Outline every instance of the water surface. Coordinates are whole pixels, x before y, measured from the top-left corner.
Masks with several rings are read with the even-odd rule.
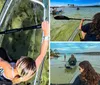
[[[54,58],[50,60],[50,69],[51,67],[50,71],[50,75],[51,79],[50,77],[50,83],[57,84],[67,84],[71,82],[72,83],[76,77],[76,76],[80,74],[79,70],[77,69],[79,69],[78,66],[79,62],[86,60],[88,60],[92,65],[97,72],[100,73],[100,56],[98,55],[89,55],[79,54],[75,54],[75,56],[78,62],[76,67],[73,69],[72,70],[66,69],[64,65],[66,65],[64,64],[67,62],[71,55],[72,54],[66,54],[67,58],[66,56],[66,61],[65,63],[64,61],[64,58],[62,54],[61,57],[57,58]]]

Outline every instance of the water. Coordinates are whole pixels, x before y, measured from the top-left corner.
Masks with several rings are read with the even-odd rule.
[[[59,84],[67,84],[71,82],[72,83],[76,77],[78,74],[79,76],[80,71],[79,73],[78,66],[78,64],[77,65],[74,69],[70,70],[65,68],[65,66],[64,66],[66,62],[64,62],[64,58],[62,54],[61,57],[57,58],[59,59],[55,58],[51,59],[50,62],[50,67],[51,65],[50,69],[51,67],[50,71],[50,75],[51,79],[50,77],[50,83]],[[100,59],[99,55],[89,55],[79,54],[75,54],[76,60],[77,58],[78,63],[82,61],[87,60],[89,61],[97,72],[100,73]],[[68,61],[69,57],[70,59],[71,54],[66,54],[66,61]]]
[[[0,14],[1,12],[3,7],[6,0],[0,0]]]
[[[100,12],[100,7],[87,7],[83,8],[80,8],[80,10],[76,10],[76,8],[64,8],[64,14],[62,14],[69,17],[78,18],[88,18],[92,19],[92,18],[96,13]]]
[[[78,29],[79,23],[80,25],[80,20],[75,21],[77,20],[55,20],[52,15],[50,16],[51,20],[51,24],[50,22],[51,26],[51,40],[54,41],[65,41],[69,39],[69,38],[72,34],[77,27]],[[74,18],[87,19],[92,19],[92,18],[94,15],[95,14],[99,12],[100,12],[100,7],[83,7],[85,8],[80,8],[80,10],[76,10],[76,8],[62,8],[64,10],[64,13],[61,14],[64,15],[70,18]],[[85,21],[84,24],[88,23],[90,21]],[[61,8],[59,9],[58,7],[58,10],[62,9]],[[63,37],[64,35],[64,39]]]
[[[15,33],[13,34],[5,35],[1,44],[1,47],[3,47],[7,50],[9,54],[8,55],[12,57],[12,59],[16,60],[20,58],[20,56],[28,56],[34,59],[35,60],[39,54],[41,45],[41,38],[42,38],[41,36],[42,32],[40,28],[40,30],[36,30],[35,28],[35,30],[20,32]],[[11,4],[11,10],[9,10],[12,14],[10,16],[9,12],[5,18],[5,19],[4,23],[5,28],[10,29],[14,29],[19,28],[32,26],[38,24],[40,24],[42,22],[43,14],[43,7],[40,5],[35,5],[36,3],[34,2],[34,6],[32,5],[33,3],[29,1],[31,0],[25,0],[23,3],[22,1],[24,0],[21,0],[20,5],[18,2],[17,5],[12,6]],[[45,63],[44,67],[45,66],[43,70],[43,74],[41,74],[41,85],[46,85],[47,82],[48,84],[48,72],[46,71],[48,71],[47,67],[48,69],[48,64],[47,60],[48,62],[47,58]],[[34,78],[33,78],[29,81],[28,82],[28,83],[32,83],[30,84],[33,85],[33,79],[34,81],[35,75]],[[26,85],[27,83],[27,82],[25,83],[19,84],[22,85]],[[47,4],[46,4],[48,8],[48,0],[46,0]],[[12,17],[10,19],[9,21],[6,19],[9,19],[8,17]],[[6,0],[0,0],[0,1],[4,2]],[[1,9],[1,2],[0,4],[0,11]],[[38,78],[40,78],[40,75],[38,75]],[[7,27],[5,24],[5,23],[7,23]],[[14,11],[10,11],[14,9]],[[24,8],[25,10],[25,11],[23,10]],[[35,80],[38,81],[38,79]],[[2,6],[3,8],[3,3]],[[48,13],[47,16],[48,18]],[[45,81],[44,79],[45,76]],[[35,14],[36,12],[36,16]],[[39,80],[40,82],[40,79]]]

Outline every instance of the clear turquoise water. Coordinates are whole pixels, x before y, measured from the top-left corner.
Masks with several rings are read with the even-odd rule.
[[[61,84],[66,84],[73,81],[75,78],[73,77],[75,77],[80,73],[78,69],[78,65],[77,63],[77,67],[75,69],[71,70],[66,69],[64,66],[66,62],[64,62],[64,58],[62,54],[61,57],[60,56],[57,60],[56,58],[50,60],[50,69],[51,67],[50,71],[50,75],[51,79],[50,77],[50,83]],[[78,62],[78,63],[82,61],[84,60],[88,60],[92,65],[97,72],[100,73],[100,56],[98,55],[90,55],[76,54],[75,56]],[[66,57],[66,61],[68,61],[69,57],[70,59],[71,54],[67,54]]]

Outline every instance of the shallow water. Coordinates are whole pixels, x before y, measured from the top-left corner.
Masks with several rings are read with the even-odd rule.
[[[62,54],[61,57],[57,58],[59,59],[55,58],[51,59],[50,62],[50,67],[51,65],[50,69],[51,67],[50,74],[51,77],[50,80],[51,78],[50,83],[59,84],[67,84],[74,81],[75,77],[80,73],[78,69],[78,64],[80,62],[86,60],[88,60],[92,65],[97,72],[100,73],[100,57],[97,55],[87,55],[79,54],[75,54],[75,56],[78,62],[77,65],[77,67],[73,68],[75,69],[69,70],[71,69],[66,69],[64,65],[65,65],[65,64],[68,60],[70,58],[71,54],[67,54],[66,57],[67,55],[66,60],[66,62],[64,62],[64,58]]]
[[[76,8],[65,8],[64,10],[64,14],[62,15],[65,15],[69,17],[80,18],[92,18],[94,15],[95,14],[99,12],[100,12],[100,7],[83,7],[85,8],[80,8],[80,10],[76,10]]]

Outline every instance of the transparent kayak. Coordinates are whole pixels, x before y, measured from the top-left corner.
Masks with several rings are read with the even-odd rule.
[[[48,14],[49,12],[46,12],[46,10],[48,11],[48,0],[44,0],[40,1],[36,0],[25,0],[24,2],[21,0],[5,0],[5,3],[4,1],[1,8],[0,6],[0,32],[7,30],[10,30],[18,28],[22,28],[31,26],[39,24],[41,24],[42,20],[49,19]],[[9,52],[7,52],[11,58],[15,60],[19,59],[22,55],[28,56],[34,59],[36,59],[36,58],[39,54],[40,49],[41,45],[42,39],[41,35],[43,34],[41,31],[41,29],[36,30],[36,29],[33,30],[17,32],[9,34],[4,34],[0,35],[0,46],[6,49]],[[40,82],[42,74],[42,70],[46,68],[42,67],[44,66],[44,59],[43,62],[40,67],[36,74],[36,76],[31,80],[25,83],[18,84],[20,85],[24,85],[28,83],[30,83],[32,85],[40,85]],[[16,41],[19,40],[19,42]]]

